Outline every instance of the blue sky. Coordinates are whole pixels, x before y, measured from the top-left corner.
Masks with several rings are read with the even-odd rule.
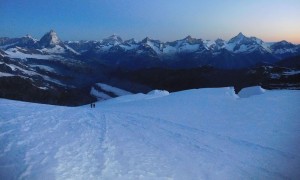
[[[188,35],[198,38],[209,39],[221,38],[227,40],[242,31],[245,35],[258,37],[266,41],[276,41],[284,39],[299,44],[300,40],[300,0],[190,0],[79,0],[0,0],[0,36],[18,37],[30,34],[39,39],[43,34],[53,28],[63,40],[89,40],[93,39],[98,40],[113,34],[119,34],[123,39],[134,38],[140,40],[147,36],[155,39],[159,39],[165,41],[170,41],[183,38]]]

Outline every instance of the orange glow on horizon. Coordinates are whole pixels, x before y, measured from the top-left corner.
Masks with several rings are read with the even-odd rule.
[[[249,34],[249,36],[254,36],[258,38],[263,40],[265,42],[278,42],[284,40],[290,42],[294,44],[300,44],[300,33],[294,33],[296,32],[290,33],[283,32],[281,33],[276,33],[272,34],[270,33],[268,34],[267,35],[265,31],[264,33],[260,33],[253,35],[255,34]]]
[[[300,38],[299,36],[295,36],[289,35],[291,36],[284,36],[276,37],[272,37],[260,38],[265,42],[278,42],[284,40],[288,42],[290,42],[294,44],[299,44],[300,46]]]

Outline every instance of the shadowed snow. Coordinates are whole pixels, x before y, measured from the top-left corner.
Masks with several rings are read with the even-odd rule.
[[[106,101],[96,103],[96,108],[92,108],[88,105],[79,107],[65,107],[37,104],[0,99],[0,179],[296,179],[300,178],[299,133],[300,92],[287,90],[277,91],[269,91],[246,98],[238,98],[233,92],[233,88],[216,88],[214,89],[197,89],[178,92],[169,94],[163,91],[155,91],[149,94],[128,95]]]

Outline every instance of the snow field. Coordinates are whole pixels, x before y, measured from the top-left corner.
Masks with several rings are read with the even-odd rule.
[[[299,109],[300,111],[299,91],[284,90],[280,91],[267,91],[254,95],[250,93],[254,89],[260,88],[254,87],[244,91],[252,96],[240,98],[234,94],[232,88],[197,89],[168,94],[162,90],[147,94],[128,95],[101,102],[96,103],[96,108],[91,109],[89,105],[73,108],[36,104],[0,99],[0,179],[297,179],[300,175],[299,171],[300,167],[299,144],[300,134]]]

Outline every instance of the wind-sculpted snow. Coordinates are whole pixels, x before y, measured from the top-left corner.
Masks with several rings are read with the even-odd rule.
[[[101,102],[96,103],[96,108],[92,108],[88,105],[74,108],[36,104],[0,99],[0,179],[298,179],[300,175],[300,148],[299,144],[300,132],[299,114],[300,110],[300,92],[288,90],[280,91],[269,91],[246,98],[240,98],[234,94],[232,88],[220,88],[216,89],[198,89],[190,90],[158,96],[158,93],[129,95]]]
[[[164,96],[169,95],[169,92],[165,90],[154,90],[152,91],[151,91],[147,93],[148,95],[157,96]]]
[[[265,93],[266,90],[262,88],[259,86],[254,86],[252,87],[248,87],[241,90],[238,94],[239,97],[243,98],[247,98],[254,95],[259,95]]]

